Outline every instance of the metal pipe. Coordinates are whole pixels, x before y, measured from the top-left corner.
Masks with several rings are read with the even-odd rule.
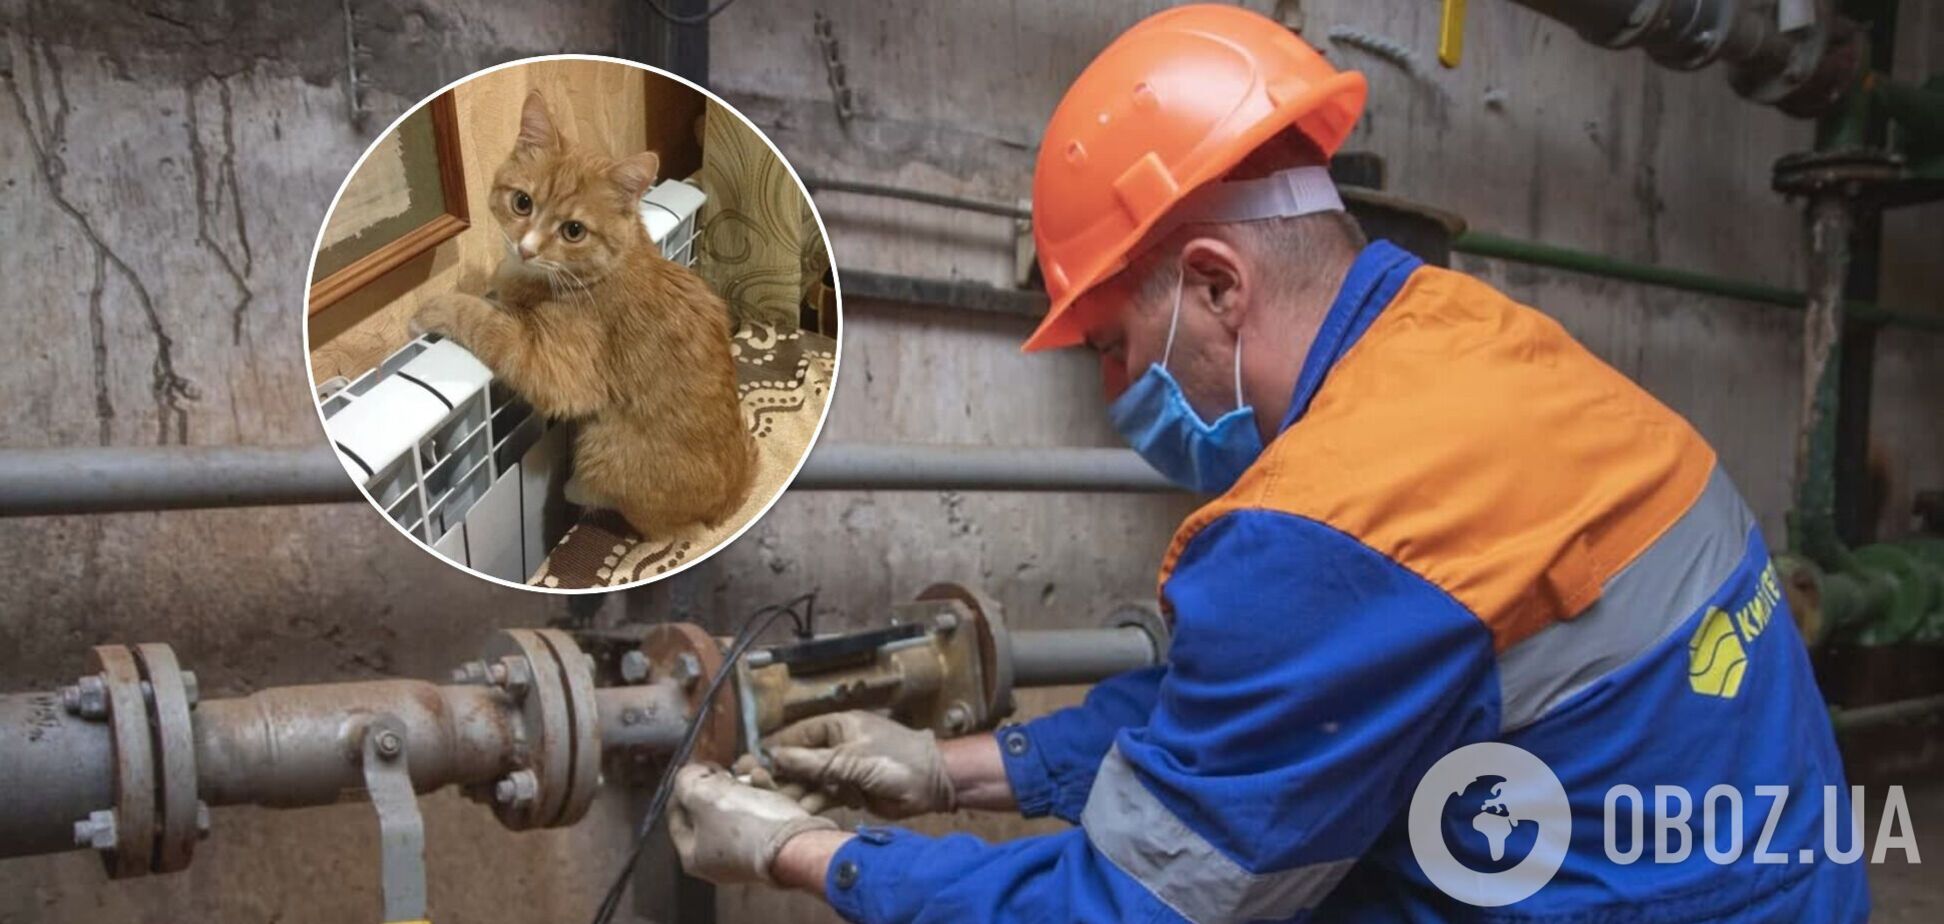
[[[361,495],[328,448],[303,449],[219,448],[179,449],[80,448],[0,450],[0,517],[361,501]],[[813,451],[791,488],[795,490],[965,490],[1166,492],[1179,490],[1127,450],[1103,448],[1016,448],[824,443]],[[220,491],[212,490],[210,471],[221,471],[231,482]],[[112,481],[97,481],[75,473],[115,471]]]
[[[1803,309],[1809,300],[1805,292],[1734,277],[1676,269],[1631,261],[1592,252],[1482,232],[1467,231],[1456,238],[1452,246],[1454,252],[1601,277],[1794,309]],[[1846,305],[1850,319],[1883,325],[1944,332],[1944,313],[1926,313],[1899,309],[1866,302],[1851,302]]]
[[[1145,630],[1134,625],[1110,629],[1049,630],[1014,630],[1011,635],[1015,687],[1051,686],[1094,683],[1124,672],[1150,666],[1158,662],[1159,656],[1153,640]]]
[[[1752,281],[1717,275],[1669,268],[1625,260],[1591,252],[1481,232],[1465,232],[1454,241],[1453,248],[1457,252],[1692,292],[1793,308],[1802,308],[1806,299],[1802,292]]]
[[[595,692],[600,738],[604,752],[617,749],[661,754],[672,752],[679,743],[685,729],[688,707],[687,698],[681,686],[671,680],[641,685],[598,688]]]
[[[1022,220],[1031,220],[1030,207],[1004,204],[879,184],[807,175],[801,175],[802,183],[813,192],[824,191],[856,194],[879,198],[889,198]]]
[[[1854,215],[1851,202],[1833,194],[1813,197],[1807,215],[1810,299],[1804,321],[1802,417],[1797,441],[1794,477],[1795,510],[1790,522],[1790,548],[1825,567],[1838,568],[1847,563],[1848,554],[1835,526],[1835,481],[1837,412],[1845,281],[1848,274]]]
[[[846,269],[840,271],[839,279],[843,296],[849,299],[935,306],[1035,320],[1046,314],[1049,302],[1045,294],[1037,290],[1015,289],[955,280],[940,280]]]
[[[1860,76],[1863,62],[1855,24],[1831,11],[1828,3],[1811,3],[1807,21],[1785,22],[1774,4],[1742,0],[1513,0],[1518,4],[1570,26],[1588,42],[1610,48],[1642,47],[1657,63],[1678,70],[1696,70],[1720,60],[1730,69],[1730,84],[1744,97],[1800,117],[1817,116],[1836,106]]]
[[[326,447],[311,448],[177,447],[39,449],[0,449],[0,516],[26,516],[347,502],[361,497],[337,459]]]
[[[1590,251],[1484,232],[1464,231],[1454,238],[1450,248],[1455,252],[1690,292],[1797,309],[1807,304],[1805,292],[1741,278],[1645,264]],[[1044,315],[1047,303],[1043,292],[950,280],[939,280],[845,269],[841,274],[844,293],[852,298],[919,304],[1034,318]],[[806,177],[809,187],[831,189],[1030,219],[1030,209],[875,184]],[[1926,313],[1855,301],[1851,306],[1850,317],[1869,323],[1944,331],[1944,313]],[[1345,186],[1346,201],[1374,199],[1371,193],[1353,186]]]
[[[0,837],[0,858],[65,851],[76,848],[74,823],[115,802],[111,737],[105,723],[85,721],[66,710],[53,693],[0,694],[0,822],[5,835]]]
[[[359,755],[363,725],[373,716],[387,713],[398,717],[406,729],[404,746],[414,787],[419,791],[494,781],[514,768],[516,749],[531,735],[520,730],[501,690],[483,685],[438,686],[424,681],[389,680],[272,688],[245,697],[201,703],[193,717],[199,797],[213,805],[251,804],[285,807],[332,804],[345,792],[364,787]]]
[[[1944,694],[1934,695],[1860,707],[1832,710],[1832,723],[1838,733],[1848,733],[1916,719],[1930,718],[1944,712]]]
[[[1132,450],[1103,448],[1018,448],[825,443],[814,448],[791,489],[818,490],[968,490],[1025,491],[1175,492],[1181,490],[1146,464]]]

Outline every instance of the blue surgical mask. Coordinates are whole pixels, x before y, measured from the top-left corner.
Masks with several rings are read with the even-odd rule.
[[[1178,382],[1166,368],[1179,321],[1184,280],[1178,282],[1168,338],[1161,363],[1152,364],[1109,408],[1110,420],[1125,440],[1153,467],[1170,480],[1197,493],[1219,494],[1228,490],[1264,451],[1253,407],[1243,402],[1240,380],[1240,339],[1238,334],[1235,364],[1236,408],[1211,423],[1205,422],[1189,404]]]

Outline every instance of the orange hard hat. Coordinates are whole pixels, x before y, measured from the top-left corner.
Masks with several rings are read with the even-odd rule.
[[[1254,150],[1287,129],[1295,128],[1327,157],[1334,154],[1360,117],[1367,93],[1362,73],[1340,72],[1300,37],[1260,14],[1231,6],[1190,5],[1163,11],[1141,21],[1106,47],[1075,81],[1049,120],[1035,169],[1032,204],[1037,255],[1051,301],[1049,314],[1023,347],[1027,351],[1078,345],[1091,318],[1076,316],[1073,305],[1082,294],[1122,270],[1145,234],[1187,194],[1233,169]]]

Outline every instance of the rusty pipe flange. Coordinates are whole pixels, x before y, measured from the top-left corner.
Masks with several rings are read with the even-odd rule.
[[[114,773],[116,797],[112,818],[112,847],[102,850],[102,860],[111,878],[124,878],[149,874],[155,853],[158,816],[155,750],[139,665],[130,649],[119,645],[103,645],[91,649],[105,687],[109,723],[115,761]],[[106,837],[94,840],[99,848],[109,843]]]
[[[687,713],[691,718],[697,714],[710,680],[724,665],[724,653],[721,644],[703,628],[693,623],[679,622],[654,626],[641,641],[640,650],[648,657],[651,679],[672,678],[682,687],[687,700]],[[717,694],[697,741],[692,759],[726,766],[734,762],[740,752],[737,682],[732,675]]]
[[[1773,167],[1772,188],[1786,196],[1836,195],[1851,199],[1868,199],[1873,192],[1893,184],[1904,176],[1905,168],[1901,157],[1889,152],[1875,149],[1840,149],[1828,151],[1799,152],[1781,157]]]
[[[570,709],[572,725],[570,786],[559,815],[552,824],[558,826],[572,825],[585,816],[599,789],[601,750],[592,661],[564,631],[545,629],[536,632],[551,648],[560,668]]]
[[[946,600],[959,603],[966,609],[978,628],[985,699],[985,714],[994,722],[1007,717],[1014,711],[1015,705],[1012,697],[1014,673],[1011,638],[1000,606],[989,596],[961,584],[942,582],[926,588],[915,598],[921,601]]]
[[[1156,665],[1166,660],[1172,637],[1172,627],[1156,608],[1145,603],[1130,601],[1119,604],[1109,611],[1103,622],[1105,628],[1131,627],[1141,629],[1149,638],[1154,648]]]
[[[147,683],[150,730],[154,736],[159,806],[159,831],[152,868],[157,873],[176,872],[188,866],[200,834],[198,820],[199,808],[194,736],[190,713],[193,703],[188,685],[170,646],[163,644],[139,644],[133,650]]]
[[[489,683],[501,690],[518,713],[526,738],[522,753],[515,755],[519,768],[494,787],[494,813],[504,825],[515,831],[556,825],[575,798],[574,785],[579,775],[576,758],[581,753],[591,754],[598,763],[596,734],[577,741],[582,724],[577,720],[568,678],[551,644],[537,630],[509,629],[496,634],[485,647]]]

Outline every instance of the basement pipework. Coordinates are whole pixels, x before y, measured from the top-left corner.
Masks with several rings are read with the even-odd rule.
[[[365,499],[330,448],[180,447],[0,449],[0,516],[36,516],[353,502]],[[1161,493],[1180,491],[1128,449],[1063,447],[1023,448],[826,443],[816,445],[791,485],[790,490],[936,490],[1075,491]]]
[[[1613,49],[1642,48],[1656,63],[1678,70],[1698,70],[1718,61],[1728,68],[1730,83],[1741,96],[1798,117],[1812,117],[1831,111],[1862,75],[1864,39],[1855,24],[1833,12],[1829,0],[1512,0],[1574,29],[1588,42]]]
[[[585,815],[610,766],[626,781],[636,767],[657,767],[674,751],[723,655],[723,643],[692,623],[653,625],[603,672],[575,639],[558,630],[503,630],[445,684],[398,679],[271,688],[235,698],[201,700],[195,673],[181,668],[168,645],[103,645],[91,650],[95,670],[62,690],[0,695],[0,858],[93,848],[115,879],[182,870],[211,828],[211,807],[251,805],[285,808],[331,804],[363,795],[374,804],[387,845],[400,838],[413,849],[385,852],[386,901],[423,902],[423,846],[412,795],[457,786],[514,830],[573,825]],[[1149,609],[1125,606],[1097,629],[1009,633],[997,606],[979,593],[947,583],[891,608],[888,628],[825,636],[752,651],[711,710],[698,758],[727,763],[786,721],[849,708],[886,708],[900,721],[950,736],[992,726],[1011,712],[1013,687],[1092,682],[1161,661],[1167,648],[1167,626]],[[618,675],[622,683],[596,688],[596,676]]]

